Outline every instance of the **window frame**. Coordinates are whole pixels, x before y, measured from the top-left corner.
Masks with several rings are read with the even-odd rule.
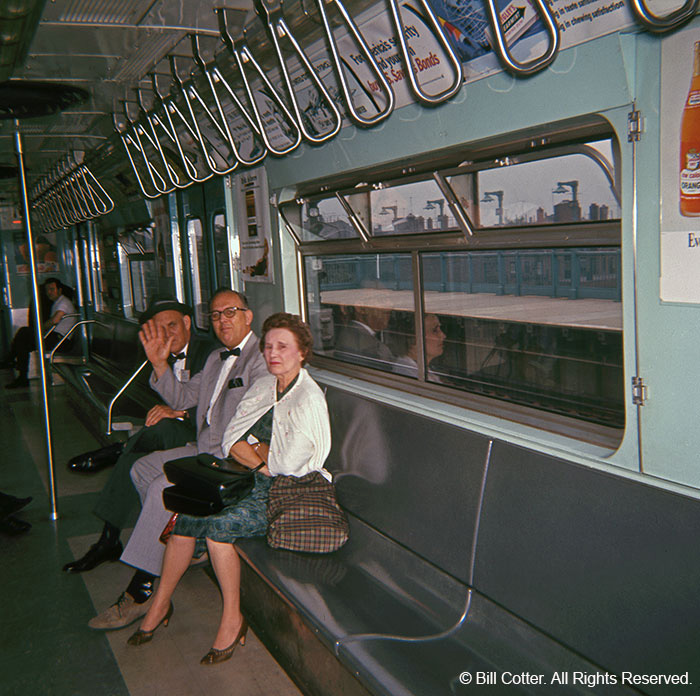
[[[531,138],[511,146],[503,145],[487,151],[487,156],[470,158],[465,148],[458,161],[439,162],[445,167],[409,167],[383,175],[381,171],[376,171],[374,182],[368,177],[354,186],[346,177],[338,189],[325,182],[315,187],[311,184],[299,188],[294,199],[279,204],[280,217],[297,245],[302,311],[307,320],[310,314],[306,257],[359,253],[411,253],[413,267],[415,327],[416,336],[424,336],[423,277],[421,255],[427,252],[585,247],[614,247],[622,251],[622,210],[618,219],[486,227],[474,226],[465,211],[454,205],[455,196],[447,180],[451,176],[504,166],[574,154],[592,155],[586,143],[610,139],[613,160],[609,163],[597,161],[607,179],[617,203],[621,205],[621,151],[617,135],[608,123],[599,119],[595,126],[583,129],[568,142],[563,138]],[[394,182],[400,184],[431,178],[444,190],[445,184],[452,195],[444,197],[459,225],[459,230],[435,230],[425,233],[372,236],[370,223],[354,238],[304,241],[290,220],[290,206],[299,208],[309,200],[362,193]],[[621,441],[626,427],[615,428],[519,404],[426,381],[423,339],[417,342],[418,379],[342,361],[314,353],[312,362],[314,366],[348,377],[360,377],[378,385],[409,391],[413,394],[566,436],[614,449]],[[624,404],[628,397],[623,389],[621,396]],[[620,359],[624,371],[624,352]]]

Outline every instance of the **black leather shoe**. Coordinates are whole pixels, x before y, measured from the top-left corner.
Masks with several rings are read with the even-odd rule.
[[[107,467],[115,464],[122,452],[125,444],[120,442],[92,451],[79,455],[69,460],[68,467],[70,471],[82,473],[96,473]]]
[[[101,540],[91,546],[84,556],[77,560],[64,565],[63,571],[70,573],[79,573],[88,571],[93,569],[102,563],[108,561],[115,561],[119,559],[122,553],[123,549],[121,542],[117,540],[116,544],[109,544]]]
[[[20,498],[13,496],[2,494],[0,501],[0,520],[2,520],[17,512],[27,505],[32,499],[32,497]]]
[[[26,532],[31,528],[31,524],[12,516],[10,516],[0,521],[0,533],[12,536],[18,535]]]

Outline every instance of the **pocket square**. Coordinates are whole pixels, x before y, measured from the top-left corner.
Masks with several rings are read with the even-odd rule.
[[[243,381],[240,377],[237,377],[230,380],[229,379],[228,385],[228,389],[230,389],[244,386]]]

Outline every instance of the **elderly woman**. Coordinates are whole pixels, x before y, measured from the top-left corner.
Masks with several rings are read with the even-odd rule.
[[[252,469],[264,464],[255,474],[255,485],[251,493],[240,502],[208,517],[178,516],[165,553],[161,578],[154,600],[139,629],[129,639],[129,644],[138,645],[150,641],[156,628],[162,623],[166,626],[173,611],[172,594],[194,555],[200,555],[206,547],[219,583],[223,600],[223,611],[218,631],[211,649],[201,660],[201,664],[210,665],[229,659],[237,645],[245,642],[247,623],[240,610],[240,560],[234,544],[238,538],[265,535],[267,527],[267,499],[272,477],[279,475],[302,476],[316,470],[331,479],[323,464],[330,450],[330,426],[325,396],[303,366],[311,351],[312,335],[307,325],[294,315],[278,312],[264,321],[260,344],[270,375],[256,381],[242,399],[224,435],[223,451]]]

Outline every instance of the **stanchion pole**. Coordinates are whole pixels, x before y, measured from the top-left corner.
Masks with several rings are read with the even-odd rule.
[[[40,295],[37,277],[32,233],[21,137],[19,130],[19,121],[15,119],[15,146],[18,163],[19,181],[19,187],[22,203],[24,224],[26,232],[32,283],[34,318],[36,337],[36,345],[38,350],[44,413],[44,419],[48,464],[49,488],[51,508],[50,520],[58,520],[56,486],[53,457],[48,394],[48,388],[40,310]]]

